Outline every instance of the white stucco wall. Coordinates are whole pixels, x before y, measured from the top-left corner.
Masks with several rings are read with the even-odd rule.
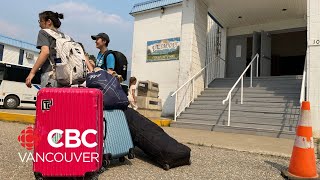
[[[181,43],[180,56],[181,62],[180,60],[179,83],[179,87],[185,83],[194,75],[198,72],[205,66],[206,52],[207,23],[207,18],[208,8],[203,0],[190,0],[186,1],[183,1],[182,28]],[[189,103],[191,99],[192,95],[192,84],[190,83],[183,89],[178,93],[178,101],[177,99],[178,113],[185,108]],[[195,80],[195,96],[201,93],[204,88],[205,77],[201,75]]]
[[[39,53],[27,50],[24,50],[24,54],[23,63],[24,66],[30,67],[32,68],[36,61],[39,55]],[[27,59],[26,56],[27,53],[31,53],[34,54],[34,58],[32,59]]]
[[[19,61],[20,49],[19,47],[16,47],[4,44],[4,49],[2,62],[5,62],[13,64],[19,65]],[[34,63],[35,63],[38,57],[39,53],[37,52],[32,51],[28,50],[24,50],[23,60],[23,64],[21,64],[28,67],[32,67]],[[26,57],[26,53],[30,53],[34,54],[34,58],[32,59],[27,59]]]
[[[4,62],[15,64],[18,64],[19,60],[19,57],[20,49],[12,46],[6,45],[4,45],[3,59],[1,60]]]
[[[320,40],[320,0],[308,0],[308,13],[307,17],[308,21],[308,74],[308,99],[311,105],[311,116],[313,125],[314,137],[320,138],[320,80],[319,82],[320,76],[320,46],[315,46],[311,45],[314,40]]]
[[[163,15],[159,10],[150,11],[140,14],[135,14],[134,30],[133,41],[132,64],[132,76],[134,76],[140,81],[150,80],[159,83],[160,91],[159,96],[162,100],[163,109],[162,116],[173,116],[174,112],[174,99],[169,96],[176,90],[178,86],[178,82],[179,62],[184,60],[182,59],[173,61],[153,62],[146,63],[147,53],[147,41],[158,40],[170,38],[181,37],[181,27],[182,9],[182,5],[175,5],[177,6],[167,7]]]

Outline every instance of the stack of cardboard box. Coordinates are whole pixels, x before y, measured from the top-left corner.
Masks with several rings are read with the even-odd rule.
[[[159,97],[159,85],[156,83],[149,81],[140,81],[138,84],[138,92],[137,101],[138,109],[139,113],[143,115],[148,118],[159,118],[161,117],[162,109],[162,104],[161,99],[157,98]]]

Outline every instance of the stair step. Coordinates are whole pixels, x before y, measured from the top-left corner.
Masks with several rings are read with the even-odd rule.
[[[302,84],[302,80],[293,80],[271,81],[259,81],[253,80],[252,83],[254,86],[257,85],[300,85]],[[231,81],[221,80],[219,81],[215,81],[211,82],[209,86],[211,87],[217,85],[226,84],[234,86],[233,85],[237,82],[235,81]],[[244,80],[244,85],[250,85],[251,83],[251,81],[249,80]],[[239,81],[238,85],[242,84],[241,83],[241,81]]]
[[[256,77],[252,77],[253,79],[264,80],[282,80],[297,79],[301,79],[304,77],[301,75],[289,75],[287,76],[266,76]],[[236,80],[240,78],[238,77],[233,77],[229,78],[217,78],[214,80]],[[250,77],[244,77],[244,79],[250,79]]]
[[[231,121],[229,125],[241,127],[260,128],[266,129],[281,130],[291,131],[295,131],[296,125],[297,127],[297,122],[295,122],[291,124],[280,123],[260,122],[245,122]],[[220,122],[206,121],[195,121],[184,119],[186,120],[179,120],[176,122],[184,123],[201,124],[212,125],[210,126],[218,125],[222,125],[227,126],[227,121]]]
[[[254,118],[236,117],[231,117],[230,123],[235,123],[252,124],[271,125],[295,125],[297,124],[299,120],[297,119],[280,119],[260,118]],[[227,116],[222,116],[217,119],[200,119],[184,118],[180,117],[176,120],[179,122],[195,122],[193,123],[205,122],[208,124],[227,124],[228,121]]]
[[[253,119],[268,119],[287,120],[298,120],[299,116],[300,115],[290,114],[274,114],[256,113],[235,113],[237,114],[231,112],[231,118],[234,119],[244,119],[248,118]],[[179,118],[183,119],[187,119],[212,120],[217,120],[222,118],[220,117],[224,117],[227,118],[227,112],[220,114],[189,114],[186,112],[179,117]]]
[[[243,96],[244,98],[248,97],[252,98],[256,97],[259,98],[263,97],[270,98],[268,97],[283,98],[292,98],[290,97],[300,98],[300,93],[290,94],[281,94],[263,93],[249,93],[244,91],[243,94]],[[198,96],[199,97],[209,97],[207,98],[216,97],[226,97],[227,95],[227,93],[204,93]],[[232,96],[241,97],[241,93],[239,92],[235,93],[233,93]]]
[[[294,139],[295,137],[295,132],[291,132],[282,130],[259,129],[260,128],[249,128],[232,126],[228,127],[229,126],[210,125],[202,124],[192,124],[175,122],[170,124],[172,127],[183,128],[198,129],[212,131],[222,132],[240,134],[244,134],[255,135],[272,137]]]
[[[268,113],[272,112],[277,113],[289,113],[294,112],[299,114],[300,113],[300,109],[299,107],[289,108],[267,107],[269,108],[263,107],[254,107],[238,105],[239,106],[233,106],[231,109],[233,113],[236,113],[240,111],[245,112],[253,112]],[[202,112],[213,114],[219,112],[228,111],[228,105],[224,106],[211,106],[193,105],[189,106],[191,107],[186,108],[185,112],[193,113],[193,112],[197,113],[198,112]]]
[[[244,97],[243,102],[298,102],[300,101],[300,97],[282,97],[272,97],[268,98],[264,97]],[[201,101],[221,101],[221,102],[227,97],[201,97],[201,96],[199,97],[194,100]],[[233,102],[234,101],[238,101],[241,102],[241,98],[237,96],[231,98]]]
[[[290,95],[295,95],[300,96],[301,90],[299,89],[296,90],[298,91],[286,90],[271,91],[263,90],[257,90],[253,88],[246,88],[248,89],[244,89],[243,92],[245,95],[256,94],[271,94],[283,96]],[[215,90],[211,91],[205,90],[200,94],[202,95],[212,95],[221,94],[226,95],[229,93],[230,89],[225,89],[227,90]],[[232,94],[239,94],[241,93],[241,89],[239,88],[232,91]]]
[[[232,107],[236,106],[244,105],[253,106],[257,106],[274,107],[285,107],[300,106],[300,104],[298,101],[292,102],[252,102],[245,100],[244,99],[244,104],[241,105],[240,102],[240,101],[231,101]],[[219,106],[223,105],[222,102],[223,101],[204,101],[196,100],[191,104],[194,105],[206,105],[215,106]],[[225,104],[228,105],[228,102]]]
[[[251,87],[253,88],[248,87],[244,87],[244,91],[250,92],[259,91],[273,91],[277,92],[279,91],[292,92],[300,92],[301,90],[301,86],[297,87]],[[228,93],[231,89],[231,85],[230,87],[210,87],[205,89],[204,91],[209,92],[211,92],[224,91]],[[233,90],[235,91],[240,90],[241,87],[237,87]]]
[[[280,84],[275,84],[265,85],[261,84],[255,85],[255,84],[251,87],[254,88],[261,88],[272,89],[279,88],[277,89],[282,89],[286,88],[289,89],[294,88],[292,89],[301,88],[301,84],[292,85]],[[209,87],[218,88],[229,88],[233,87],[233,84],[214,84],[213,86],[209,86]],[[249,88],[251,86],[243,84],[245,88]],[[235,87],[241,87],[240,84],[237,86]]]
[[[177,122],[171,124],[172,126],[206,130],[237,133],[260,135],[275,137],[295,138],[295,128],[299,120],[300,114],[300,96],[302,75],[296,76],[261,77],[253,78],[253,88],[250,88],[250,78],[244,77],[244,100],[244,104],[240,104],[241,98],[241,81],[232,92],[231,105],[231,126],[225,126],[228,122],[228,111],[229,106],[228,101],[223,105],[222,102],[227,96],[231,88],[239,78],[227,78],[215,79],[195,100],[177,119]]]

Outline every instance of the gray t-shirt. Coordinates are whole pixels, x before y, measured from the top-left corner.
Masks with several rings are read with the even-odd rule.
[[[37,44],[37,48],[40,49],[41,49],[42,46],[48,46],[49,48],[49,56],[47,60],[45,62],[41,68],[41,73],[43,73],[47,72],[52,71],[52,67],[50,61],[54,64],[55,64],[54,58],[55,60],[56,56],[56,48],[55,50],[56,44],[56,40],[45,31],[44,30],[40,30],[38,34]],[[59,33],[63,34],[60,32],[59,32]]]

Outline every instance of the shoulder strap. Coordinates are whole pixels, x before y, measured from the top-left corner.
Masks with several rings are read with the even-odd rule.
[[[53,31],[52,29],[42,29],[55,39],[63,38],[68,40],[72,40],[71,39],[69,36],[62,33],[61,34],[56,32],[57,31]]]
[[[106,51],[103,55],[104,56],[103,58],[103,62],[102,69],[103,67],[106,71],[107,69],[107,57],[110,53],[111,55],[113,51],[111,50]]]

